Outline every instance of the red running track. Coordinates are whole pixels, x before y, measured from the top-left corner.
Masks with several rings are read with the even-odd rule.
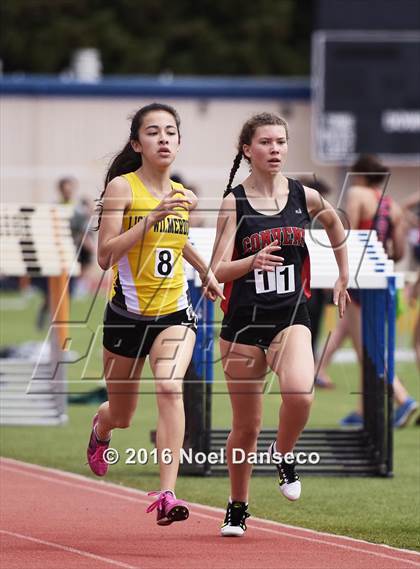
[[[254,518],[249,521],[247,535],[242,538],[221,538],[218,532],[224,511],[197,504],[191,504],[191,515],[187,521],[160,528],[155,523],[155,513],[146,515],[145,510],[150,500],[143,492],[69,473],[3,458],[0,462],[0,488],[1,508],[0,529],[1,549],[0,566],[4,569],[103,569],[114,567],[129,569],[227,569],[354,569],[358,568],[387,569],[420,568],[420,554],[413,552]]]

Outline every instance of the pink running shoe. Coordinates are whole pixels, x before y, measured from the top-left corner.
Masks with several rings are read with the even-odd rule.
[[[148,513],[157,508],[157,524],[163,526],[169,525],[173,522],[186,520],[189,516],[189,512],[188,505],[183,501],[177,499],[172,491],[166,491],[164,492],[158,491],[149,492],[148,495],[154,495],[159,497],[150,505],[149,505],[146,511]]]
[[[95,415],[93,419],[92,430],[87,451],[87,457],[88,463],[93,473],[99,476],[103,476],[107,473],[108,469],[108,465],[103,456],[104,451],[109,447],[109,441],[98,441],[96,435],[95,431],[95,427],[98,421],[98,415]]]

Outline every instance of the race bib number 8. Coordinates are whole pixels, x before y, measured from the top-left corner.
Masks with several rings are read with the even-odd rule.
[[[271,292],[275,292],[278,294],[283,294],[295,292],[295,282],[294,265],[287,265],[285,266],[277,266],[273,272],[270,272],[259,269],[254,270],[256,292],[259,294]]]
[[[172,278],[174,273],[174,253],[172,249],[157,248],[155,251],[155,269],[154,276],[160,278]]]

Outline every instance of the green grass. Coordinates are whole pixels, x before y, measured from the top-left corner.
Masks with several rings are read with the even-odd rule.
[[[420,504],[418,488],[420,478],[419,427],[411,426],[395,432],[395,475],[393,479],[367,478],[303,477],[303,493],[300,502],[291,503],[282,498],[277,491],[275,477],[253,477],[251,484],[250,509],[253,515],[286,523],[405,548],[420,549],[418,532]],[[70,406],[68,425],[60,427],[5,427],[1,429],[0,447],[1,455],[91,476],[85,461],[85,449],[95,406]],[[310,419],[309,427],[335,427],[339,419],[355,405],[358,369],[354,364],[333,364],[331,374],[337,384],[335,391],[318,391]],[[115,431],[112,444],[124,457],[124,450],[129,447],[152,449],[149,433],[156,425],[156,408],[150,372],[146,367],[136,419],[130,429]],[[29,300],[22,310],[17,310],[16,296],[6,295],[2,308],[2,344],[32,339],[42,339],[44,335],[35,332],[32,325],[39,302],[37,295]],[[228,478],[206,478],[181,476],[178,481],[177,492],[185,499],[224,508],[229,491]],[[122,462],[111,468],[107,477],[110,481],[145,490],[158,489],[158,467],[152,464],[143,466],[126,465]],[[213,427],[228,428],[230,421],[230,407],[219,364],[215,369],[216,382],[214,387],[213,410]],[[102,319],[103,299],[97,299],[86,329],[78,328],[72,348],[83,354],[96,326]],[[79,380],[86,360],[67,366],[71,392],[84,391],[96,384],[89,379]],[[265,396],[264,415],[264,427],[275,427],[280,397],[275,388]],[[412,394],[419,399],[419,384],[414,364],[398,365],[398,372]],[[99,338],[93,348],[86,374],[86,378],[101,377],[101,347]],[[85,302],[74,302],[72,312],[72,321],[84,319],[89,305]]]

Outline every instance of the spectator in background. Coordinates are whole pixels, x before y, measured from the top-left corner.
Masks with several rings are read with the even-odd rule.
[[[81,274],[79,278],[71,277],[69,283],[69,290],[70,296],[82,296],[87,290],[86,278],[87,273],[92,261],[92,255],[95,250],[95,246],[93,238],[91,234],[88,230],[90,221],[93,213],[93,205],[86,197],[76,202],[75,197],[78,184],[74,177],[65,177],[58,180],[56,188],[59,196],[57,203],[68,206],[73,208],[73,214],[70,220],[70,226],[78,257],[77,258],[81,266]],[[47,321],[49,312],[49,302],[48,279],[43,277],[32,278],[32,284],[43,294],[43,299],[38,312],[36,323],[38,329],[42,329],[45,325]]]
[[[59,203],[73,207],[73,214],[71,218],[70,224],[72,235],[77,251],[78,258],[77,259],[81,266],[81,276],[76,281],[73,277],[70,282],[70,295],[83,296],[88,291],[87,277],[89,269],[92,264],[92,257],[95,252],[95,244],[91,232],[88,231],[91,219],[94,213],[93,203],[88,199],[84,197],[77,201],[75,199],[78,184],[76,179],[72,177],[65,177],[58,181],[57,187],[60,197]]]
[[[408,241],[410,245],[412,253],[412,261],[416,269],[418,269],[420,262],[420,190],[409,195],[402,203],[404,218],[408,227]]]
[[[332,296],[329,290],[311,288],[311,297],[307,303],[312,327],[312,347],[315,360],[317,355],[317,349],[325,307],[327,303],[332,303]],[[313,188],[318,191],[323,198],[327,198],[330,193],[330,189],[326,182],[318,179],[314,176],[313,178],[309,177],[300,178],[301,183],[305,186]],[[315,379],[315,385],[321,388],[334,388],[335,386],[331,380],[322,378],[317,375]],[[315,221],[314,229],[318,228],[322,229],[322,225],[317,226]]]
[[[408,298],[411,306],[415,307],[417,313],[413,336],[413,345],[415,350],[417,366],[420,370],[420,313],[419,309],[420,287],[420,192],[415,192],[406,198],[402,204],[405,218],[408,228],[408,241],[411,247],[412,257],[411,261],[416,272],[415,282],[410,285],[408,289]],[[420,416],[416,423],[420,425]]]
[[[377,231],[378,239],[382,242],[389,257],[395,261],[399,260],[404,256],[405,234],[405,226],[401,207],[389,196],[384,196],[384,187],[390,171],[373,156],[365,155],[359,158],[350,170],[354,173],[353,182],[347,193],[346,211],[351,229],[372,229]],[[347,335],[350,335],[360,363],[362,363],[361,314],[358,291],[353,289],[351,293],[352,301],[342,319],[332,333],[317,374],[326,381],[330,381],[326,371],[334,353],[340,346]],[[418,407],[417,402],[411,397],[397,376],[394,376],[394,395],[397,406],[395,413],[395,426],[402,427],[406,425]],[[363,426],[362,403],[360,399],[359,408],[345,417],[340,423],[344,426]]]
[[[416,278],[415,282],[410,285],[408,291],[408,299],[411,306],[415,308],[416,312],[416,320],[413,333],[413,346],[415,351],[416,357],[417,366],[420,371],[420,313],[419,309],[420,287],[420,269],[418,269]]]

